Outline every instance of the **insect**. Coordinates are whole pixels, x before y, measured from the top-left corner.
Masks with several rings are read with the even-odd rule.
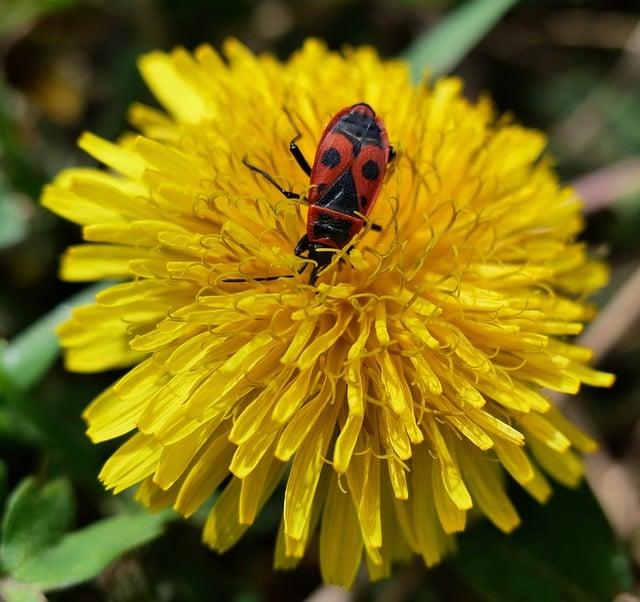
[[[303,135],[294,125],[297,134],[290,142],[290,151],[300,167],[310,179],[311,188],[307,199],[302,199],[301,195],[285,189],[267,172],[243,159],[243,163],[250,169],[263,177],[288,199],[297,200],[307,200],[309,207],[307,217],[307,232],[295,246],[295,255],[313,260],[314,264],[310,277],[310,284],[315,284],[320,271],[330,264],[334,254],[345,247],[366,224],[365,219],[371,212],[381,189],[388,163],[394,158],[395,152],[389,144],[387,132],[382,121],[368,104],[360,102],[339,111],[327,125],[320,139],[312,168],[296,143]],[[284,276],[262,277],[254,280],[276,280]],[[240,282],[244,279],[229,279],[225,282]],[[372,223],[372,229],[379,231],[381,227]]]

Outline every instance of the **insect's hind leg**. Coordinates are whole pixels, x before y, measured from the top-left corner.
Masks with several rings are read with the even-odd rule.
[[[302,134],[295,124],[291,114],[287,108],[283,109],[296,133],[295,137],[290,141],[289,150],[300,167],[305,173],[310,178],[312,170],[311,167],[296,142],[302,138]]]
[[[275,179],[267,172],[256,166],[249,163],[245,156],[242,161],[244,165],[253,171],[259,174],[263,177],[279,191],[286,198],[292,200],[301,200],[301,195],[297,193],[287,190],[277,183]]]

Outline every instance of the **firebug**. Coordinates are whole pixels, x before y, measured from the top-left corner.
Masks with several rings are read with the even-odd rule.
[[[368,104],[360,102],[339,111],[327,125],[320,139],[311,168],[297,144],[302,135],[296,127],[296,136],[290,141],[290,151],[300,167],[310,178],[311,186],[308,197],[307,231],[295,247],[295,255],[313,260],[314,264],[310,277],[310,284],[314,284],[320,271],[330,264],[333,253],[318,251],[324,249],[342,250],[362,230],[380,192],[385,176],[387,165],[396,154],[389,144],[388,136],[383,122]],[[248,168],[264,177],[288,199],[305,200],[298,194],[285,189],[267,172],[252,164],[246,158],[242,161]],[[254,280],[276,280],[284,276],[262,277]],[[240,282],[244,279],[229,279],[225,282]],[[381,230],[377,224],[372,224],[372,229]]]

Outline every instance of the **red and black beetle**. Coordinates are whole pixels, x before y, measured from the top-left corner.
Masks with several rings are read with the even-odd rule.
[[[295,255],[312,259],[315,263],[310,276],[310,284],[314,284],[320,271],[331,263],[333,252],[319,252],[320,248],[340,250],[345,247],[365,225],[365,219],[370,213],[378,197],[384,178],[388,162],[396,155],[389,143],[387,133],[382,121],[367,103],[357,103],[338,112],[327,125],[320,139],[312,167],[308,163],[297,144],[302,135],[299,131],[290,143],[290,151],[300,167],[310,178],[311,187],[308,198],[307,231],[295,247]],[[301,199],[300,195],[282,188],[270,174],[248,162],[246,158],[242,161],[250,169],[264,177],[288,199]],[[254,278],[260,280],[276,280],[284,276]],[[225,282],[239,282],[243,279],[230,279]],[[379,226],[372,224],[373,229],[380,230]]]

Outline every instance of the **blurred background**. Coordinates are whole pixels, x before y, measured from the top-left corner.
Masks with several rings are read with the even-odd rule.
[[[525,124],[545,131],[562,180],[573,183],[584,196],[588,215],[584,237],[595,253],[612,264],[612,282],[596,301],[607,308],[587,335],[602,368],[619,376],[611,391],[585,391],[578,400],[561,400],[564,409],[602,441],[602,451],[589,462],[589,478],[595,497],[586,485],[577,491],[557,490],[545,509],[513,491],[524,525],[509,538],[485,524],[478,524],[460,539],[458,556],[428,573],[419,562],[397,569],[393,579],[377,584],[359,583],[351,596],[321,586],[314,547],[293,573],[273,572],[271,566],[282,491],[266,508],[246,537],[226,555],[218,556],[200,544],[199,515],[190,523],[169,521],[162,536],[156,528],[147,545],[113,552],[114,561],[87,573],[84,578],[25,590],[30,598],[15,598],[15,568],[0,547],[5,576],[0,578],[0,600],[43,600],[42,588],[50,600],[110,601],[164,600],[295,601],[313,594],[317,600],[428,601],[469,600],[636,600],[640,545],[638,493],[640,458],[640,339],[638,335],[640,304],[640,126],[640,7],[637,0],[518,2],[453,70],[464,78],[470,98],[489,92],[501,111],[509,111]],[[446,14],[466,4],[450,0],[138,0],[0,0],[0,339],[10,340],[79,289],[57,280],[58,257],[67,245],[79,242],[79,229],[38,206],[40,188],[64,166],[92,163],[74,145],[79,134],[86,129],[111,139],[126,129],[126,108],[134,100],[155,104],[136,71],[136,57],[147,50],[208,42],[218,47],[227,36],[235,36],[255,51],[269,51],[284,59],[308,36],[322,37],[332,48],[369,43],[385,57],[398,57]],[[37,384],[13,387],[7,382],[0,399],[0,493],[3,498],[22,481],[22,497],[32,504],[29,518],[67,525],[46,542],[52,545],[66,528],[83,529],[103,517],[133,510],[132,500],[103,492],[95,477],[113,445],[92,446],[85,437],[80,410],[118,375],[114,373],[87,376],[65,373],[59,360]],[[75,509],[75,516],[62,519],[44,503],[52,497]],[[15,490],[4,516],[3,539],[9,537],[12,523],[7,513],[17,504]],[[54,496],[37,488],[49,483],[58,487]],[[33,476],[26,490],[22,479]]]

